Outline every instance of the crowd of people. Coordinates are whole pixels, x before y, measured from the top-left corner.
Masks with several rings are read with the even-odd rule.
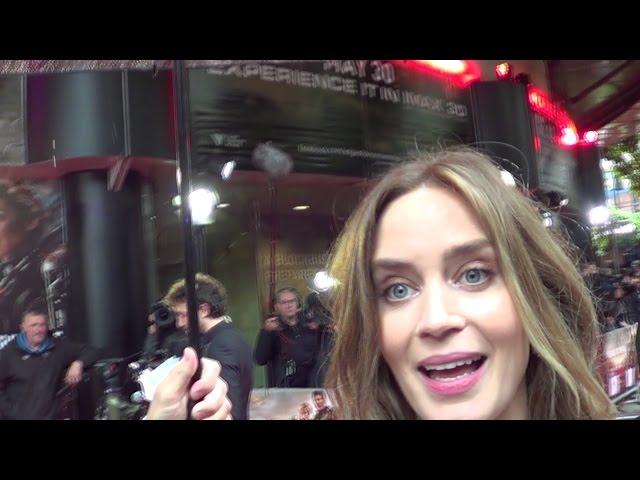
[[[617,275],[610,266],[598,268],[595,264],[587,264],[583,270],[583,276],[595,296],[598,313],[598,318],[601,330],[604,333],[614,330],[618,328],[635,324],[640,320],[640,260],[634,260],[627,266],[623,266]]]
[[[313,293],[303,306],[296,290],[288,287],[277,291],[274,300],[275,315],[265,319],[254,350],[234,325],[228,311],[226,288],[216,278],[200,273],[196,275],[197,314],[202,356],[215,360],[230,408],[230,417],[237,420],[247,419],[249,401],[254,379],[254,360],[261,365],[267,365],[271,373],[270,386],[282,388],[304,388],[321,387],[328,358],[333,327],[329,313]],[[66,385],[74,388],[81,380],[84,372],[98,360],[99,352],[87,345],[76,344],[62,337],[54,338],[49,330],[49,320],[46,305],[35,301],[24,310],[18,332],[0,352],[0,419],[54,419],[60,406],[59,392]],[[161,330],[151,314],[143,355],[148,359],[159,356],[160,360],[176,355],[181,356],[188,345],[188,326],[186,284],[183,278],[172,285],[162,300],[171,315],[171,322]],[[319,418],[327,417],[322,391],[313,394]],[[149,409],[153,416],[159,409]]]

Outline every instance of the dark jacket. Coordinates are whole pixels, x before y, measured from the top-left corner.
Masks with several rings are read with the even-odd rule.
[[[309,387],[316,388],[324,388],[324,384],[330,358],[331,351],[333,348],[335,340],[333,328],[329,325],[325,326],[321,326],[319,330],[319,347],[317,351],[317,357],[310,375],[310,383]]]
[[[624,323],[631,325],[638,322],[638,302],[635,293],[631,293],[616,301],[616,306],[614,313],[617,325],[621,325]]]
[[[635,343],[636,349],[636,355],[638,364],[640,367],[640,332],[636,331]],[[639,327],[637,328],[640,328],[640,324]]]
[[[16,338],[0,351],[0,419],[51,419],[55,417],[57,406],[56,392],[63,387],[64,376],[70,364],[76,360],[82,360],[85,369],[97,360],[97,350],[74,343],[64,339],[51,339],[53,347],[41,354],[29,354],[19,348]]]
[[[227,395],[232,404],[232,415],[234,420],[246,420],[250,394],[253,384],[253,368],[251,348],[232,323],[223,321],[213,327],[202,336],[202,355],[220,362],[222,368],[220,376],[228,384],[228,391]]]
[[[297,324],[292,327],[280,321],[280,330],[274,331],[260,330],[257,341],[254,354],[256,362],[261,366],[271,362],[272,372],[272,378],[269,386],[281,388],[308,388],[315,385],[312,376],[315,371],[316,362],[319,356],[320,340],[320,330],[310,330],[300,318]]]
[[[188,337],[185,332],[175,329],[170,329],[167,331],[159,331],[155,333],[147,333],[143,347],[143,356],[149,358],[154,356],[159,353],[162,354],[159,356],[168,358],[175,355],[181,358],[184,348],[189,347]]]

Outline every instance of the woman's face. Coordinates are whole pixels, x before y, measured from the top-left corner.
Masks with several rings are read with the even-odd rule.
[[[26,232],[22,229],[16,228],[16,221],[15,212],[12,211],[4,200],[0,199],[0,258],[4,259],[10,257],[23,242]]]
[[[372,266],[381,327],[381,351],[404,396],[420,419],[492,419],[527,418],[525,374],[529,356],[529,342],[498,268],[496,255],[489,241],[472,214],[457,196],[441,188],[423,186],[394,200],[384,212],[378,228]]]
[[[311,409],[309,405],[310,404],[305,403],[301,405],[299,412],[300,415],[304,417],[307,417],[311,415]]]

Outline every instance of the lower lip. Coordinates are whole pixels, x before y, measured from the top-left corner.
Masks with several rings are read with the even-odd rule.
[[[448,396],[460,395],[472,389],[481,378],[484,373],[488,359],[485,359],[482,365],[474,372],[459,379],[451,381],[434,380],[421,372],[419,373],[422,378],[423,382],[428,389],[434,393],[441,395]]]

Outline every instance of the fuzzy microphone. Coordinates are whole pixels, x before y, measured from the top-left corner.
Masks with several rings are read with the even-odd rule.
[[[270,144],[259,144],[254,150],[252,156],[253,163],[255,167],[265,172],[273,179],[282,178],[289,174],[293,168],[293,162],[290,156],[286,153]]]

